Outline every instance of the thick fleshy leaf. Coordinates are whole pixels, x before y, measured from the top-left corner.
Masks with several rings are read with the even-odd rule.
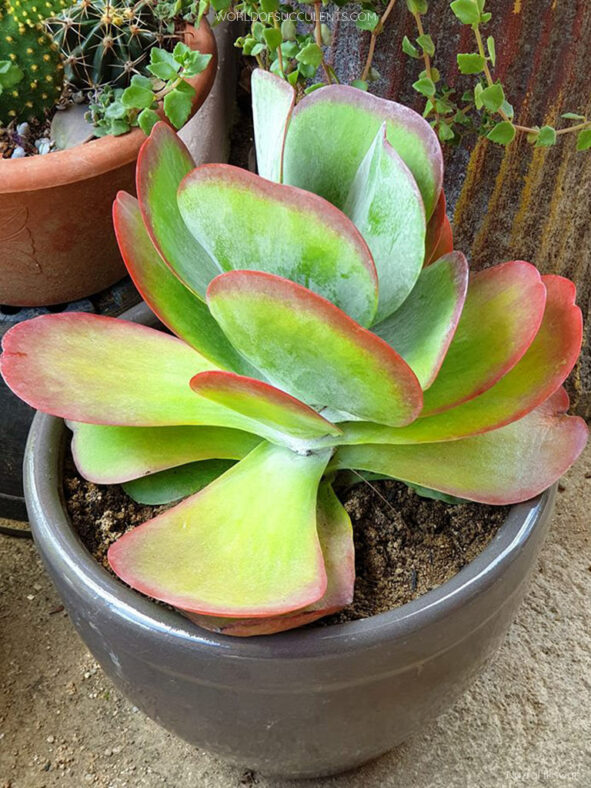
[[[413,443],[451,440],[488,431],[520,419],[543,402],[564,382],[575,363],[579,353],[582,339],[582,318],[580,309],[575,305],[575,288],[571,281],[558,276],[550,275],[541,278],[547,289],[547,301],[541,326],[534,340],[518,364],[483,394],[453,409],[425,418],[420,418],[400,430],[364,423],[352,423],[343,426],[345,443]]]
[[[215,364],[245,374],[253,374],[253,369],[233,348],[210,313],[207,305],[188,289],[165,263],[154,246],[146,230],[137,199],[124,192],[119,192],[113,207],[114,225],[120,251],[128,271],[141,295],[155,314],[169,329]]]
[[[230,165],[216,164],[196,168],[183,180],[178,193],[178,204],[185,223],[196,239],[217,262],[221,270],[248,269],[267,271],[299,283],[330,300],[363,325],[368,325],[374,317],[377,303],[377,273],[367,245],[353,223],[340,211],[318,196],[295,188],[269,182],[250,172]]]
[[[160,122],[155,125],[150,136],[139,151],[136,170],[136,187],[145,226],[155,246],[165,261],[191,291],[203,299],[209,281],[220,272],[218,265],[198,243],[185,225],[177,206],[176,195],[180,182],[195,166],[190,154],[177,135],[167,124]]]
[[[446,200],[444,192],[442,190],[434,212],[429,221],[427,227],[425,247],[425,266],[429,265],[449,253],[453,252],[453,236],[450,223],[446,213]]]
[[[285,141],[283,165],[283,181],[323,196],[338,207],[343,207],[359,166],[383,123],[387,121],[387,138],[412,173],[422,194],[427,218],[431,216],[442,186],[443,164],[441,149],[434,131],[421,116],[405,106],[379,98],[368,93],[346,85],[332,85],[316,90],[302,99],[292,113]]]
[[[181,466],[172,468],[126,482],[122,486],[126,493],[138,503],[148,505],[160,505],[175,502],[200,491],[232,467],[236,463],[231,460],[218,460],[214,459],[189,463]]]
[[[568,407],[568,398],[563,390],[559,390],[543,404],[523,418],[499,429],[483,434],[452,441],[411,445],[377,445],[367,444],[340,448],[335,456],[334,467],[366,470],[430,488],[459,497],[490,504],[511,504],[526,500],[540,493],[556,481],[578,457],[586,444],[588,429],[582,418],[563,415]]]
[[[251,78],[252,108],[258,172],[260,176],[277,182],[281,180],[281,163],[283,147],[289,117],[295,102],[295,90],[285,79],[280,78],[261,68],[254,70]]]
[[[264,372],[275,384],[319,410],[324,407],[345,412],[351,416],[396,426],[410,423],[421,410],[422,393],[416,377],[400,357],[388,344],[360,326],[330,302],[291,281],[265,273],[250,271],[236,271],[220,275],[211,284],[208,290],[208,303],[213,314],[234,346],[247,358]]]
[[[279,389],[255,379],[220,371],[213,371],[198,374],[191,381],[191,387],[197,394],[265,425],[271,433],[267,439],[287,446],[295,450],[301,445],[327,435],[341,435],[340,428],[328,421],[307,405]]]
[[[518,362],[534,339],[542,320],[546,297],[546,289],[536,268],[527,262],[512,261],[476,273],[471,276],[464,306],[455,334],[437,377],[424,396],[423,416],[447,410],[482,393],[492,386]]]
[[[247,432],[219,427],[186,426],[168,427],[125,427],[90,424],[70,421],[67,425],[73,430],[72,451],[75,464],[82,476],[97,484],[112,484],[124,482],[188,463],[212,459],[242,459],[260,443],[260,438]]]
[[[412,174],[386,138],[386,124],[384,123],[361,163],[353,182],[343,210],[352,220],[368,244],[378,273],[379,289],[378,310],[373,322],[378,322],[394,312],[404,301],[412,289],[422,268],[425,254],[425,235],[426,231],[425,214],[422,198]]]
[[[316,502],[318,485],[330,455],[330,451],[303,456],[272,444],[262,444],[201,492],[126,534],[109,548],[108,558],[113,570],[133,588],[188,612],[235,617],[262,617],[281,614],[304,607],[320,599],[326,591],[327,579],[316,527]]]
[[[466,260],[461,252],[453,252],[422,271],[413,290],[399,309],[384,321],[372,327],[372,331],[390,344],[404,359],[416,375],[423,389],[427,389],[435,379],[454,335],[462,310],[467,292],[469,272]]]
[[[253,618],[234,619],[187,614],[191,619],[204,628],[223,634],[241,637],[271,634],[302,626],[339,610],[351,603],[353,596],[355,576],[353,533],[349,516],[329,485],[323,481],[320,486],[318,494],[317,527],[327,575],[327,589],[322,598],[302,610],[280,616],[259,619]]]
[[[188,383],[195,374],[216,368],[180,339],[147,327],[114,318],[78,313],[44,315],[16,325],[4,337],[0,368],[9,387],[27,403],[38,409],[73,421],[122,426],[167,426],[187,424],[229,427],[259,434],[260,424],[195,394]]]

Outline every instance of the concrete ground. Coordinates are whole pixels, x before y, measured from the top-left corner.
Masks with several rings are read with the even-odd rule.
[[[545,547],[530,592],[496,660],[454,707],[406,744],[363,769],[337,778],[301,783],[302,788],[370,788],[402,786],[406,788],[504,788],[508,786],[584,787],[591,786],[591,539],[589,510],[591,506],[591,448],[565,479],[559,496],[552,532]],[[214,757],[173,738],[130,705],[113,687],[78,639],[29,541],[0,537],[0,787],[5,788],[50,788],[54,786],[125,788],[172,786],[176,788],[231,788],[250,784],[265,788],[293,785],[227,766]]]

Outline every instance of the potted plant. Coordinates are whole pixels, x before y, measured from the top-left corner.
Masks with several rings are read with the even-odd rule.
[[[125,273],[112,230],[110,206],[118,189],[132,190],[136,157],[156,111],[178,129],[204,103],[214,79],[216,47],[211,29],[204,18],[195,27],[170,6],[148,0],[78,0],[71,5],[63,0],[40,4],[25,0],[17,4],[3,3],[0,9],[0,139],[7,157],[0,160],[0,303],[15,306],[35,306],[67,302],[98,292],[120,279]]]
[[[27,499],[37,543],[80,634],[110,676],[146,713],[180,735],[239,763],[284,776],[313,776],[349,769],[389,749],[454,700],[498,645],[518,605],[551,513],[554,484],[584,448],[588,431],[582,419],[570,416],[563,384],[580,350],[582,325],[573,285],[563,277],[541,276],[528,262],[510,261],[470,276],[464,255],[451,249],[441,190],[443,168],[439,142],[430,126],[411,110],[347,86],[328,86],[299,100],[287,82],[259,70],[253,75],[253,103],[259,176],[225,164],[194,167],[186,150],[168,126],[157,123],[137,158],[137,199],[121,192],[114,205],[114,222],[123,258],[148,306],[175,336],[151,328],[144,312],[139,323],[79,314],[43,316],[10,329],[2,345],[1,372],[13,392],[48,415],[38,415],[29,440],[26,464]],[[334,489],[351,473],[400,479],[426,495],[512,506],[505,522],[486,550],[448,582],[398,609],[359,621],[300,628],[350,604],[355,582],[352,524]],[[185,499],[125,534],[108,548],[113,577],[84,549],[68,518],[62,494],[64,419],[74,434],[72,452],[79,473],[96,484],[120,484],[139,501],[176,502],[180,495],[170,469],[184,467]]]

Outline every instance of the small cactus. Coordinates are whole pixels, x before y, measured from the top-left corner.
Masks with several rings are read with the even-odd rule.
[[[59,99],[63,87],[64,69],[58,47],[40,24],[17,20],[13,13],[11,3],[0,0],[0,61],[10,61],[20,67],[23,78],[0,93],[0,125],[5,125],[14,120],[18,121],[41,118],[47,110],[51,109]]]
[[[78,89],[95,88],[108,84],[115,88],[127,88],[134,73],[141,73],[149,61],[149,52],[154,45],[162,43],[165,33],[164,24],[155,16],[153,0],[78,0],[75,4],[47,22],[48,27],[52,33],[65,58],[65,71],[68,82]]]

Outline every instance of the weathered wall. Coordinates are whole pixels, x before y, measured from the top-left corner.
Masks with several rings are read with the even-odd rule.
[[[509,259],[526,259],[536,264],[545,273],[558,273],[570,277],[578,284],[578,300],[586,322],[583,358],[569,383],[574,408],[582,415],[591,418],[591,152],[575,152],[575,135],[568,136],[551,149],[533,148],[524,140],[514,143],[506,150],[484,140],[469,139],[457,150],[446,146],[446,191],[457,247],[468,254],[473,268],[480,268]],[[560,112],[591,113],[591,0],[489,0],[487,5],[494,17],[486,32],[495,36],[497,49],[497,75],[502,81],[521,125],[561,125]],[[375,85],[375,93],[421,108],[421,103],[411,87],[421,66],[401,53],[402,36],[416,37],[414,23],[403,0],[399,0],[379,40],[374,63],[383,77]],[[425,22],[437,45],[435,63],[449,84],[459,84],[455,56],[458,51],[474,51],[471,29],[461,26],[450,11],[448,0],[432,0]],[[352,22],[338,22],[330,58],[343,81],[358,77],[367,52],[369,34],[360,34]]]

